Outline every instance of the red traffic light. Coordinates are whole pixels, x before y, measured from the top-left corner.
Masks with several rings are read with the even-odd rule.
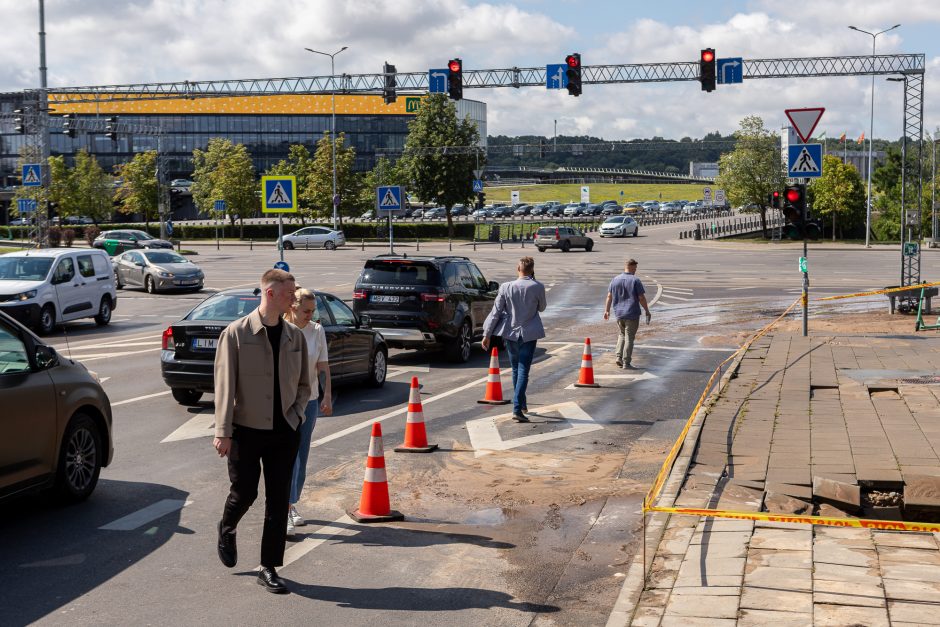
[[[458,60],[450,60],[448,66],[449,70],[452,72],[461,72],[461,62]]]
[[[569,67],[576,68],[580,66],[580,60],[578,56],[574,55],[568,55],[566,58],[566,63]]]
[[[713,50],[709,49],[701,50],[701,61],[708,63],[711,63],[715,58],[715,54]]]
[[[800,190],[796,188],[788,188],[786,191],[786,198],[788,202],[793,203],[800,201],[802,195]]]
[[[780,196],[780,192],[778,191],[774,191],[773,190],[772,195],[775,200],[779,198]]]

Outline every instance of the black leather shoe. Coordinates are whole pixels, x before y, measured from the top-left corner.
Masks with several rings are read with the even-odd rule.
[[[284,594],[288,593],[288,589],[274,568],[265,567],[261,567],[257,580],[257,583],[265,588],[269,592],[277,594]]]
[[[237,563],[237,557],[236,534],[233,532],[223,534],[221,531],[221,521],[219,524],[219,532],[217,548],[220,561],[228,568],[234,567]]]
[[[529,419],[521,412],[514,412],[512,418],[516,421],[522,423],[529,422]]]

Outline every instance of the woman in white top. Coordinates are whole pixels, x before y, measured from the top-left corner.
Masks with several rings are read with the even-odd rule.
[[[328,416],[332,414],[330,369],[328,359],[326,332],[319,322],[319,317],[316,310],[316,296],[312,291],[298,287],[295,292],[295,296],[291,311],[284,315],[286,319],[300,328],[305,338],[310,362],[310,385],[315,394],[307,404],[305,412],[305,419],[300,428],[301,438],[300,445],[293,467],[287,532],[289,536],[294,535],[294,527],[305,525],[305,520],[297,511],[295,506],[299,499],[305,480],[306,470],[312,435],[319,411]],[[322,402],[320,398],[319,373],[323,373]]]

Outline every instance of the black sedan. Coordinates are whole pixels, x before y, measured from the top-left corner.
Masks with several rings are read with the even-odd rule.
[[[158,249],[173,249],[173,244],[166,240],[157,239],[142,230],[123,230],[106,231],[99,234],[92,243],[93,247],[103,249],[111,256],[130,250],[143,248]]]
[[[260,291],[256,289],[230,289],[215,294],[200,303],[179,321],[168,327],[162,335],[161,370],[164,381],[171,389],[174,399],[182,405],[195,405],[205,393],[212,393],[214,388],[214,361],[219,335],[229,323],[250,313],[260,305]],[[386,379],[388,348],[381,334],[369,328],[367,320],[358,318],[346,304],[331,294],[316,292],[319,323],[324,326],[327,338],[331,376],[334,384],[361,381],[372,387],[381,387]]]

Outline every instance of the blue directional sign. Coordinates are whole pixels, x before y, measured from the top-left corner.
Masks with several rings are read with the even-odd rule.
[[[296,182],[296,176],[262,176],[262,212],[267,213],[297,213]]]
[[[280,261],[275,262],[273,267],[276,269],[282,270],[289,273],[290,269],[288,263],[282,260]]]
[[[214,211],[218,213],[225,213],[227,208],[227,204],[225,200],[214,200]]]
[[[822,173],[822,144],[793,144],[788,146],[788,177],[793,178],[811,178],[820,177]]]
[[[41,178],[41,169],[40,164],[24,164],[22,167],[22,186],[41,186],[42,183]]]
[[[168,236],[172,236],[173,234],[174,229],[173,225],[172,220],[168,219],[165,223],[165,229]]]
[[[430,69],[428,78],[429,80],[429,93],[445,93],[447,92],[449,73],[450,75],[449,69],[445,68],[441,69]]]
[[[17,204],[18,211],[21,215],[35,212],[37,205],[36,199],[18,199]]]
[[[567,69],[567,64],[548,64],[546,67],[546,89],[566,89],[568,84]]]
[[[483,180],[478,179],[473,179],[473,193],[483,192],[484,188]]]
[[[717,82],[721,84],[743,83],[743,58],[725,58],[716,60]]]
[[[402,210],[401,190],[401,186],[379,186],[377,189],[377,208],[381,211],[389,211],[393,212]]]

